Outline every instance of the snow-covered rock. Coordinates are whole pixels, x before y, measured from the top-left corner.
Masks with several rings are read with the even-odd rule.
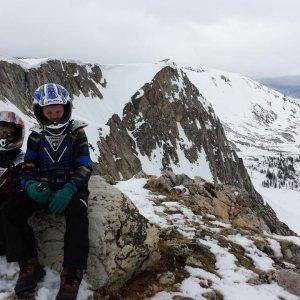
[[[267,233],[267,228],[259,212],[263,207],[256,211],[253,210],[245,192],[235,187],[215,185],[198,179],[190,179],[186,176],[168,173],[159,178],[153,177],[148,179],[142,178],[135,178],[117,183],[117,187],[125,193],[135,203],[142,214],[160,228],[160,240],[159,247],[161,259],[149,270],[132,279],[125,288],[119,292],[122,298],[137,299],[149,298],[153,300],[178,299],[270,299],[284,298],[294,300],[298,299],[293,288],[288,288],[289,280],[284,284],[277,282],[277,273],[283,270],[294,270],[293,274],[298,276],[299,262],[292,259],[300,254],[300,241],[299,237],[280,236]],[[223,202],[230,207],[226,221],[213,206],[201,207],[201,200],[206,198],[207,204],[213,200]],[[246,221],[243,227],[233,221],[245,212],[250,213],[258,220],[257,227],[253,227],[253,220]],[[163,274],[174,275],[175,280],[160,280]],[[292,256],[285,256],[289,250]]]

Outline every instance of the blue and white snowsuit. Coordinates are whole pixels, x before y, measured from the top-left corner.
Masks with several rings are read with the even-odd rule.
[[[87,138],[83,128],[87,125],[82,122],[72,120],[66,129],[61,133],[50,132],[41,129],[32,131],[28,139],[26,153],[22,170],[21,185],[25,188],[26,181],[33,180],[47,181],[51,190],[56,191],[60,189],[67,183],[71,183],[76,186],[77,192],[64,211],[66,221],[66,225],[63,267],[74,267],[82,269],[86,269],[89,244],[88,237],[87,201],[88,197],[88,181],[90,177],[92,168],[92,163],[90,158]],[[12,201],[4,206],[4,226],[7,239],[6,243],[7,247],[7,259],[9,262],[16,261],[25,261],[33,257],[37,256],[37,252],[33,232],[27,223],[27,221],[34,211],[43,208],[33,200],[29,198],[28,201]]]

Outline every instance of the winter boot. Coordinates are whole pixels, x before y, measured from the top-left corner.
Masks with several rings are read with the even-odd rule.
[[[45,274],[45,272],[43,268],[40,264],[37,257],[35,257],[25,262],[19,263],[20,269],[19,275],[15,288],[15,292],[17,295],[27,291],[34,290],[37,285],[37,284],[42,278]]]
[[[69,267],[64,267],[61,273],[61,280],[60,289],[56,297],[56,300],[76,300],[78,292],[79,287],[83,276],[83,270]]]

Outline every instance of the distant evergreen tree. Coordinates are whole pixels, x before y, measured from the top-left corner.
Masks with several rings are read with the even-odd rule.
[[[290,156],[285,156],[283,153],[278,156],[274,157],[264,157],[263,161],[259,162],[260,169],[259,167],[260,173],[265,174],[265,178],[262,182],[263,187],[270,187],[282,189],[283,188],[296,189],[298,190],[300,186],[300,176],[299,167],[300,159],[300,155],[294,157]]]

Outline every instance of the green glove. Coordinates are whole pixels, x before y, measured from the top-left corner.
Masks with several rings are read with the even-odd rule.
[[[31,180],[27,182],[25,186],[25,190],[27,191],[28,196],[35,200],[38,203],[42,205],[46,204],[51,194],[51,190],[50,190],[47,182],[43,182],[34,180]]]
[[[52,199],[49,205],[49,209],[51,213],[56,214],[61,214],[69,203],[74,195],[77,191],[75,184],[70,183],[66,183],[63,188],[59,190],[51,197]]]

